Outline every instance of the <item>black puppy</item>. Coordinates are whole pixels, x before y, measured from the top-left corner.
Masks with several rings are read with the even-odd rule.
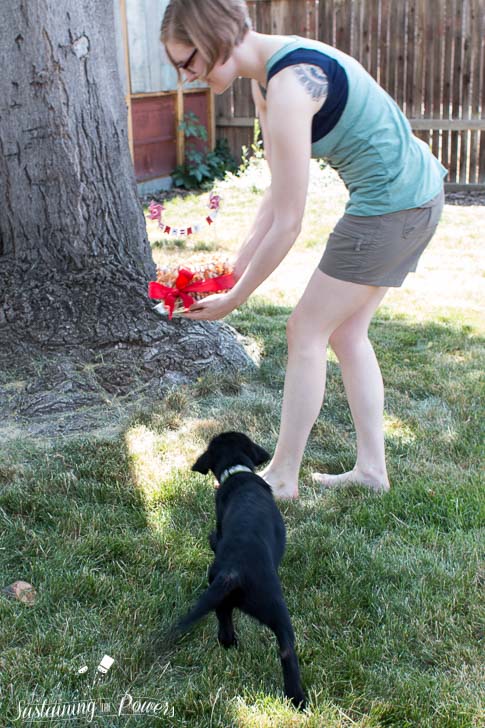
[[[269,454],[242,433],[225,432],[212,439],[207,449],[191,469],[206,475],[210,469],[221,485],[216,492],[216,530],[208,537],[215,557],[209,571],[209,586],[195,606],[177,626],[175,632],[182,633],[210,611],[215,610],[219,622],[218,641],[226,648],[237,645],[232,619],[232,611],[236,607],[268,626],[275,634],[278,641],[286,695],[296,707],[304,708],[305,697],[301,686],[298,661],[294,647],[294,633],[282,592],[277,570],[284,552],[286,536],[284,523],[269,486],[253,469],[269,460]]]

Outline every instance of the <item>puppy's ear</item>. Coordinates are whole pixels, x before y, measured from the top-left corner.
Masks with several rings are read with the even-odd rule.
[[[196,472],[206,475],[209,471],[211,467],[211,459],[210,454],[208,449],[201,455],[193,465],[191,469]]]
[[[255,443],[251,442],[251,450],[249,454],[255,466],[261,465],[270,459],[270,454],[266,450]]]

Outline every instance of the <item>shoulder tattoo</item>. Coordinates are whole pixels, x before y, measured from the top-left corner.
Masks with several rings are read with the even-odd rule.
[[[301,83],[311,96],[313,100],[325,100],[328,94],[328,78],[324,71],[320,68],[318,66],[306,64],[300,64],[293,67],[298,78]]]

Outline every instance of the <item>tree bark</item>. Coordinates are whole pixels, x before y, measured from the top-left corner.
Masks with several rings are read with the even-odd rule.
[[[154,277],[155,270],[135,182],[127,135],[127,113],[117,66],[112,0],[10,0],[0,4],[0,282],[0,364],[26,362],[33,352],[56,355],[73,351],[84,367],[89,356],[115,354],[122,370],[134,356],[139,375],[191,379],[208,369],[246,366],[250,361],[229,327],[223,324],[195,324],[185,321],[169,322],[158,317],[147,298],[147,282]]]

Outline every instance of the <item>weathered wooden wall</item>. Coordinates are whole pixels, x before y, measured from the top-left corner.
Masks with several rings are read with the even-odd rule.
[[[485,184],[485,0],[249,0],[248,4],[255,30],[267,33],[295,34],[319,39],[354,56],[397,102],[410,120],[416,134],[429,143],[434,153],[449,170],[448,183]],[[254,111],[248,79],[236,81],[230,90],[216,100],[217,135],[228,139],[234,154],[238,157],[242,145],[251,145]]]
[[[215,141],[215,127],[213,121],[213,97],[207,85],[200,82],[178,85],[177,73],[170,63],[160,40],[160,25],[169,0],[114,0],[117,38],[116,50],[128,108],[130,126],[129,131],[130,143],[137,181],[144,182],[166,178],[184,158],[184,136],[178,127],[185,113],[193,110],[207,129],[211,146]]]

